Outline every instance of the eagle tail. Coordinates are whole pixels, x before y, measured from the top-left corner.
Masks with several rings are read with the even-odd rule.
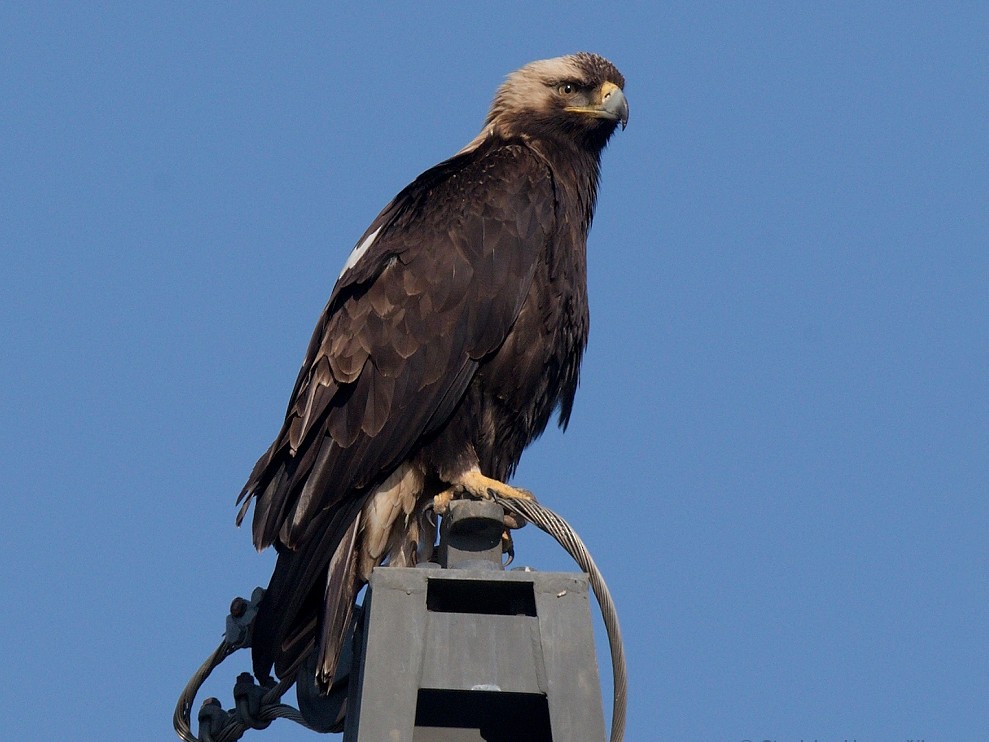
[[[317,638],[332,649],[331,653],[320,650],[321,667],[329,667],[327,678],[332,679],[340,653],[347,635],[359,586],[357,578],[355,541],[360,530],[361,497],[346,506],[324,512],[318,536],[306,540],[294,551],[281,546],[274,570],[254,623],[252,639],[252,656],[254,672],[260,683],[269,680],[272,669],[280,679],[291,673],[316,646]]]
[[[359,512],[347,530],[329,563],[327,570],[325,598],[323,602],[323,613],[320,628],[319,654],[317,664],[317,682],[324,690],[328,690],[335,676],[343,645],[352,624],[356,594],[359,590],[357,538],[361,525],[361,517]]]

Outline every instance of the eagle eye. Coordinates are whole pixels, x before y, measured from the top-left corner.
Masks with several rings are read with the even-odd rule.
[[[575,84],[568,82],[562,83],[558,86],[558,92],[562,95],[568,96],[573,94],[577,89]]]

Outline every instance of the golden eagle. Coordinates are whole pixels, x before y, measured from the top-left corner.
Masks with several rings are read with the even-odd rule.
[[[346,262],[315,328],[279,434],[254,468],[240,496],[239,525],[253,500],[253,542],[259,550],[275,544],[278,560],[257,615],[252,642],[254,671],[260,681],[289,673],[315,648],[317,681],[325,691],[332,682],[358,591],[380,563],[409,566],[429,555],[435,534],[427,511],[438,494],[526,496],[503,482],[514,472],[524,448],[542,433],[555,409],[564,428],[569,420],[589,325],[586,291],[586,240],[595,205],[601,152],[619,124],[624,128],[628,115],[623,76],[608,60],[594,54],[582,53],[532,63],[511,74],[497,91],[482,132],[459,153],[415,178],[371,223]]]

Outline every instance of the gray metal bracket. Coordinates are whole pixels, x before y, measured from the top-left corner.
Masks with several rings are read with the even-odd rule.
[[[470,529],[481,535],[477,543],[457,542],[454,561],[473,565],[470,569],[380,567],[373,572],[364,604],[363,630],[354,675],[350,678],[344,742],[505,742],[524,739],[530,742],[603,742],[605,732],[591,618],[588,579],[581,573],[502,572],[479,563],[472,558],[484,551],[479,561],[491,560],[493,526],[472,506]],[[499,540],[502,513],[495,505]]]

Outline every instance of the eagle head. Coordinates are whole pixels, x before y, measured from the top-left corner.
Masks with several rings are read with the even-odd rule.
[[[581,52],[576,54],[532,62],[508,76],[497,92],[485,123],[485,130],[506,137],[521,137],[529,139],[547,139],[571,143],[595,153],[600,152],[619,124],[624,129],[628,121],[629,107],[623,91],[624,77],[610,61],[596,54]]]

